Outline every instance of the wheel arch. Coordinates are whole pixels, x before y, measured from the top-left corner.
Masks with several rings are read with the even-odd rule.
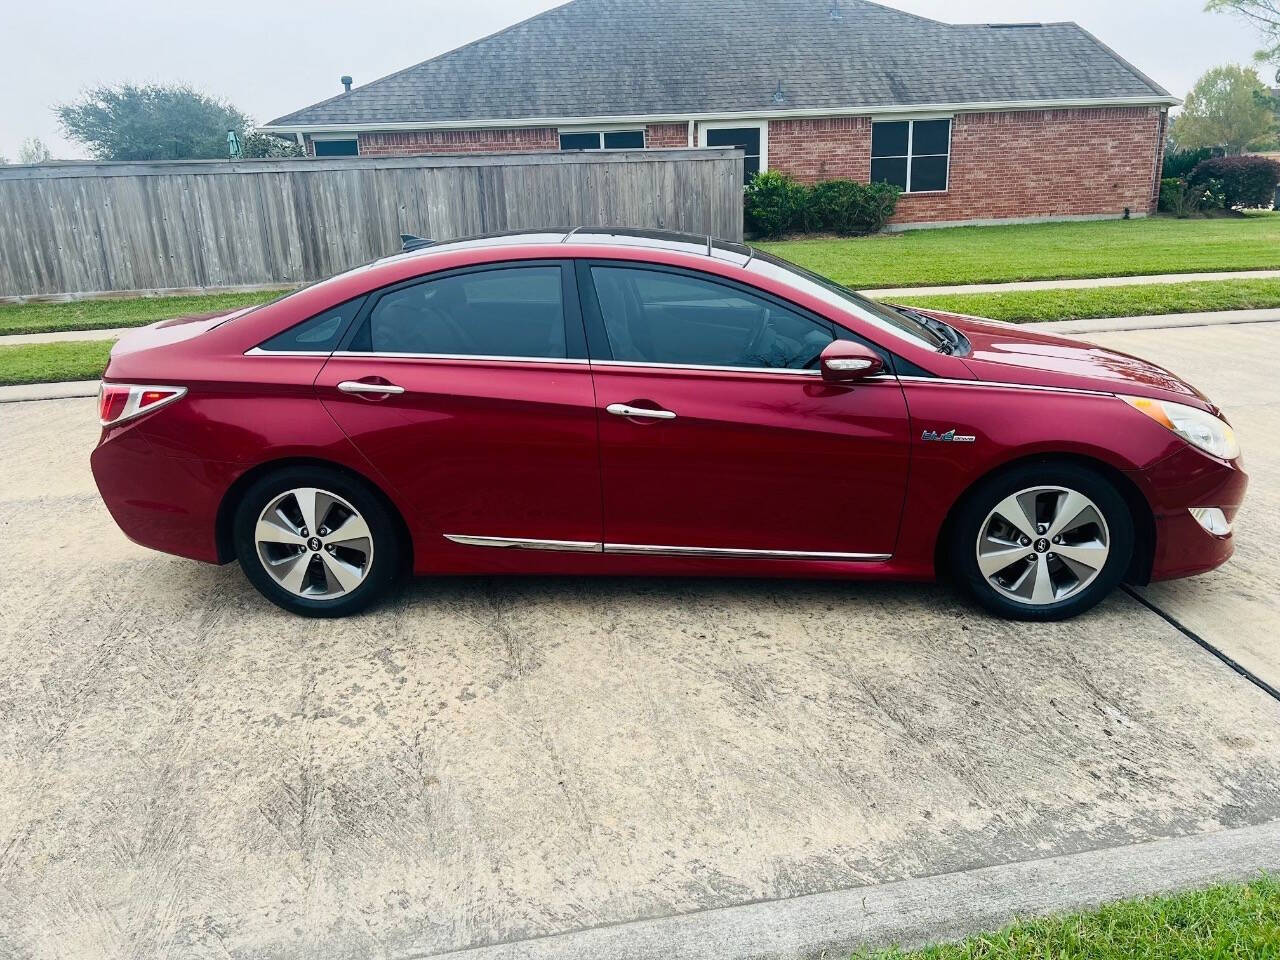
[[[344,464],[316,457],[287,457],[259,463],[240,475],[225,492],[219,505],[215,523],[216,548],[219,562],[225,564],[235,559],[233,529],[236,510],[245,491],[260,478],[278,470],[293,467],[320,467],[342,473],[364,484],[381,501],[396,525],[401,542],[403,569],[411,569],[414,554],[412,534],[403,514],[395,503],[372,478]]]
[[[1129,566],[1123,578],[1124,582],[1142,585],[1149,582],[1154,560],[1156,541],[1155,517],[1149,501],[1134,481],[1121,470],[1101,459],[1083,453],[1035,453],[1000,463],[973,480],[951,505],[939,530],[934,549],[934,569],[938,576],[948,573],[947,549],[954,532],[955,521],[961,509],[979,486],[991,478],[1009,470],[1032,464],[1069,463],[1092,470],[1107,479],[1126,502],[1134,522],[1134,547]]]

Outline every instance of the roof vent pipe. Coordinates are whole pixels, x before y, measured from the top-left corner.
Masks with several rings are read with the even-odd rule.
[[[834,21],[838,21],[842,20],[842,12],[840,7],[839,0],[832,0],[829,10],[830,19]]]
[[[344,88],[344,92],[350,93],[353,81],[352,77],[348,75],[343,75],[340,80]]]
[[[781,105],[786,101],[786,96],[783,90],[781,80],[779,80],[775,90],[772,95],[773,103]]]

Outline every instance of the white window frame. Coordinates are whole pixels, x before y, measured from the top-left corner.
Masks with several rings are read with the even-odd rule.
[[[760,163],[759,172],[764,172],[769,169],[768,164],[768,142],[769,120],[718,120],[716,121],[703,121],[698,123],[698,146],[707,148],[707,131],[717,129],[735,129],[758,128],[760,132]]]
[[[356,157],[361,155],[360,141],[359,134],[335,133],[328,134],[312,134],[311,138],[313,145],[312,153],[315,155],[314,144],[318,142],[347,141],[354,141],[356,145]],[[319,159],[326,159],[323,156]],[[328,158],[331,159],[341,159],[339,158]]]
[[[559,148],[559,138],[566,135],[597,134],[599,146],[595,148],[585,148],[586,152],[595,149],[612,149],[604,147],[604,134],[621,132],[640,133],[642,140],[642,149],[647,149],[647,125],[619,124],[615,125],[602,125],[578,128],[572,127],[561,127],[557,129],[557,143]]]
[[[904,194],[928,195],[948,192],[950,183],[950,163],[955,117],[951,115],[939,116],[886,116],[874,118],[872,122],[872,144],[874,140],[874,126],[878,123],[908,123],[908,138],[906,159],[907,163],[907,184]],[[946,159],[945,183],[941,190],[911,190],[914,155],[914,122],[929,122],[941,120],[949,120]],[[900,154],[889,157],[870,157],[872,161],[879,159],[900,159]],[[925,154],[924,156],[939,156],[936,154]]]

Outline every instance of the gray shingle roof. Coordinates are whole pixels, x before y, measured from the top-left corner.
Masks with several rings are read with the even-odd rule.
[[[861,0],[839,0],[834,18],[832,0],[574,0],[500,32],[276,120],[272,126],[567,118],[658,116],[1044,100],[1166,98],[1168,93],[1074,23],[952,26]],[[779,81],[785,100],[773,100]]]

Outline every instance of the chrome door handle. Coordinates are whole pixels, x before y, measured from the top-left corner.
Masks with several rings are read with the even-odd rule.
[[[625,417],[664,420],[673,420],[678,416],[672,411],[636,407],[619,403],[607,405],[606,411],[613,415]]]
[[[339,391],[350,394],[377,394],[381,395],[392,394],[403,394],[405,391],[403,387],[391,384],[379,384],[360,381],[342,381],[337,386]]]

